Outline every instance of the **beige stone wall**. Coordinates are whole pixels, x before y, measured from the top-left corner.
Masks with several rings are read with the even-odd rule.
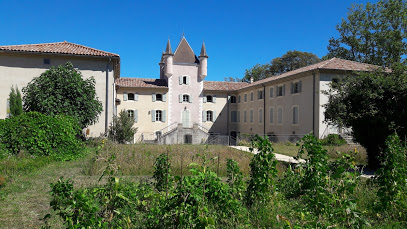
[[[165,132],[168,131],[166,127],[168,126],[168,89],[160,88],[119,88],[117,91],[117,98],[121,100],[120,105],[117,105],[117,110],[118,114],[121,110],[137,110],[138,117],[134,127],[139,128],[135,136],[135,142],[140,141],[142,137],[146,140],[154,140],[156,136],[154,132],[159,131]],[[152,110],[166,110],[166,117],[164,122],[160,121],[152,122]],[[138,101],[132,101],[130,100],[124,101],[124,96],[122,95],[126,93],[134,93],[138,95]],[[160,94],[165,95],[167,101],[157,101],[153,102],[152,95],[155,94]],[[163,130],[161,129],[166,128]]]
[[[258,91],[264,88],[262,85],[237,92],[240,97],[240,103],[238,103],[238,110],[240,110],[240,121],[238,124],[238,130],[243,134],[266,134],[273,133],[277,135],[282,135],[286,136],[310,133],[313,129],[312,124],[313,114],[312,110],[313,86],[313,79],[312,75],[309,75],[294,79],[270,83],[265,86],[265,93],[262,99],[258,99]],[[301,81],[302,89],[300,93],[291,94],[291,83]],[[298,124],[293,124],[293,107],[297,106],[299,110],[299,116]],[[276,86],[285,86],[285,96],[276,96]],[[278,125],[277,114],[279,106],[283,109],[282,123]],[[270,108],[274,108],[273,122],[270,124]],[[259,122],[259,110],[262,109],[262,122]],[[253,123],[250,122],[250,110],[253,110]],[[244,123],[244,113],[245,109],[247,113],[247,119]],[[270,88],[273,88],[273,97],[270,97]],[[247,94],[247,102],[244,101],[245,94]],[[251,93],[253,93],[253,101],[251,101]]]
[[[203,122],[202,125],[207,129],[212,132],[217,133],[224,135],[228,134],[228,129],[227,125],[228,121],[228,113],[227,109],[228,101],[228,93],[224,92],[214,91],[205,91],[202,93],[204,98],[208,95],[212,96],[216,96],[216,102],[207,102],[203,103],[203,111],[214,111],[216,114],[216,120]]]
[[[106,73],[108,61],[107,59],[91,59],[82,57],[68,56],[38,55],[12,55],[1,53],[0,56],[0,78],[1,82],[0,87],[0,118],[5,118],[7,114],[6,111],[7,100],[10,92],[11,85],[17,86],[21,90],[35,77],[37,77],[52,66],[63,64],[69,61],[73,63],[74,67],[78,69],[82,74],[86,78],[93,76],[96,80],[96,91],[99,98],[103,105],[103,111],[99,118],[98,123],[89,127],[91,136],[99,136],[100,134],[105,132],[106,90]],[[108,97],[108,122],[110,123],[113,115],[114,101],[114,73],[112,64],[110,64],[108,77],[109,81],[108,88],[109,92]],[[45,65],[43,61],[44,58],[50,59],[50,65]]]

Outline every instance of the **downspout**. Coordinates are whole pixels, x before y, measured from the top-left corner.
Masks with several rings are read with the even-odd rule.
[[[109,74],[111,59],[110,57],[108,63],[107,61],[106,72],[106,94],[105,111],[105,133],[107,133],[108,129],[109,119],[108,121],[109,104]]]
[[[229,127],[229,114],[230,116],[229,111],[230,95],[228,92],[227,95],[227,134],[230,138]]]
[[[315,72],[311,73],[313,74],[313,88],[312,92],[313,98],[312,108],[313,112],[312,121],[312,131],[314,136],[317,137],[319,136],[316,136],[315,125],[315,99],[316,89],[316,85],[315,78],[316,80]]]
[[[266,103],[266,97],[265,88],[265,84],[262,84],[263,88],[263,93],[262,91],[263,95],[263,137],[267,136],[266,135],[266,109],[265,111]]]

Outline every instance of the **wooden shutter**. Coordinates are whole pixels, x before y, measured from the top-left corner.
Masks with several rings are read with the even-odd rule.
[[[181,94],[179,94],[179,103],[182,103],[183,101],[183,95]]]
[[[123,101],[127,101],[128,100],[128,96],[127,92],[124,92],[123,95]]]
[[[202,113],[202,121],[205,122],[207,121],[207,115],[206,110],[203,110]]]
[[[153,122],[157,121],[155,120],[156,116],[155,118],[156,115],[155,110],[151,110],[151,114],[152,122]]]
[[[166,110],[162,110],[162,122],[166,122]]]
[[[212,97],[213,103],[216,103],[216,95],[213,95]]]
[[[138,120],[138,110],[134,110],[134,120],[137,124]]]
[[[156,100],[156,94],[154,92],[152,95],[152,102],[155,102]]]
[[[216,118],[216,111],[211,112],[213,113],[213,122],[215,122]]]
[[[166,102],[166,94],[162,94],[162,101],[165,102]]]

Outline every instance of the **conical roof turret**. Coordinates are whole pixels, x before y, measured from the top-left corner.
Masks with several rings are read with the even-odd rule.
[[[167,45],[165,53],[167,55],[173,55],[171,48],[170,40],[168,39]]]
[[[204,41],[202,44],[201,52],[199,57],[204,57],[208,58],[208,56],[206,52],[206,49]]]

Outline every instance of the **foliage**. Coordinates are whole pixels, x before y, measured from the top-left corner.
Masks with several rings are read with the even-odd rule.
[[[23,151],[36,156],[51,156],[61,160],[70,160],[79,156],[84,152],[84,148],[81,142],[76,138],[79,128],[76,123],[71,117],[59,115],[54,117],[35,112],[29,112],[4,120],[0,120],[0,143],[10,154],[17,154]]]
[[[355,4],[349,9],[347,18],[343,19],[341,23],[336,26],[340,38],[332,38],[329,40],[328,53],[323,59],[328,59],[334,57],[382,66],[389,67],[394,63],[399,63],[404,59],[407,52],[407,45],[406,41],[407,35],[406,31],[407,25],[407,3],[403,0],[381,0],[374,4],[368,3],[366,5],[360,4]]]
[[[34,111],[49,115],[68,115],[73,117],[78,121],[80,128],[84,128],[97,122],[99,116],[103,109],[102,104],[97,97],[95,87],[96,82],[94,78],[83,79],[81,73],[69,62],[64,65],[60,65],[57,67],[52,67],[34,79],[22,90],[24,95],[23,99],[25,111]]]
[[[405,146],[401,142],[397,134],[393,134],[386,139],[386,151],[383,156],[382,163],[382,167],[377,172],[376,181],[379,187],[378,193],[377,194],[380,200],[379,205],[380,209],[386,213],[393,215],[400,220],[407,220],[407,181],[407,151]]]
[[[316,55],[311,53],[298,51],[294,50],[295,51],[289,51],[281,57],[274,58],[270,63],[263,64],[257,64],[253,67],[245,71],[245,75],[242,81],[245,82],[250,82],[250,78],[253,77],[253,80],[256,81],[277,75],[297,69],[303,67],[313,64],[318,63],[320,60]]]
[[[11,89],[11,91],[9,95],[9,99],[10,113],[11,116],[15,116],[19,115],[23,113],[23,109],[22,104],[21,94],[17,86],[15,90],[13,86]]]
[[[241,79],[237,77],[232,77],[228,76],[230,77],[225,77],[224,80],[226,82],[242,82],[242,79]]]
[[[267,137],[263,138],[257,135],[256,135],[252,141],[252,146],[250,149],[251,153],[256,148],[258,151],[258,153],[254,155],[250,163],[250,180],[248,181],[248,185],[245,198],[246,203],[249,207],[255,202],[261,203],[266,202],[273,193],[275,189],[274,185],[277,174],[277,169],[276,167],[278,163],[273,153],[273,149],[270,141],[268,141]]]
[[[321,141],[322,145],[329,146],[339,146],[347,144],[346,140],[342,139],[340,135],[336,134],[330,134],[323,139],[321,139]]]
[[[395,65],[392,72],[388,73],[379,71],[355,74],[357,76],[349,76],[339,81],[327,92],[328,96],[328,102],[325,106],[325,120],[338,126],[347,127],[351,127],[353,139],[366,148],[368,155],[368,163],[370,167],[375,168],[379,166],[380,159],[378,157],[381,149],[384,149],[386,137],[396,130],[402,136],[407,135],[407,112],[401,104],[407,104],[407,75],[405,72],[406,66]]]
[[[123,144],[127,142],[133,141],[134,135],[137,131],[137,128],[132,127],[134,126],[135,120],[131,117],[128,114],[125,110],[121,110],[123,111],[120,111],[119,116],[114,116],[113,119],[111,126],[109,127],[108,136],[112,141]]]
[[[235,160],[231,159],[227,159],[227,178],[228,176],[227,182],[229,186],[234,197],[239,200],[242,200],[243,196],[244,189],[245,187],[243,179],[243,175],[240,169],[238,164]]]
[[[154,173],[153,177],[155,180],[155,188],[160,192],[164,191],[168,192],[168,188],[172,188],[173,182],[172,178],[170,174],[171,172],[171,168],[170,170],[171,165],[169,156],[169,152],[165,153],[167,154],[164,153],[159,156],[156,160],[155,164],[154,165]]]

